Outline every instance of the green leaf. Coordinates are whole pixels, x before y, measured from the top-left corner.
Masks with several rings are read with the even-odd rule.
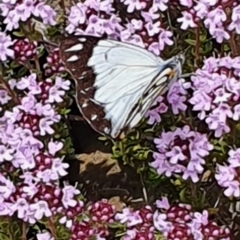
[[[9,238],[8,235],[3,232],[0,232],[0,239],[3,240],[10,240],[10,236]]]
[[[205,42],[207,37],[207,35],[205,34],[201,34],[199,38],[200,42]]]
[[[151,167],[150,167],[148,171],[148,179],[151,180],[155,180],[160,178],[161,176],[157,174],[157,173],[156,169],[155,169]]]
[[[97,138],[99,139],[97,140],[103,141],[107,141],[109,139],[105,136],[101,136]]]
[[[224,44],[224,48],[223,46],[224,52],[228,52],[230,49],[229,45],[228,44]]]
[[[186,202],[186,197],[185,196],[187,188],[183,188],[180,192],[179,195],[181,203],[182,202]]]
[[[122,152],[122,147],[120,143],[119,146],[115,145],[112,147],[112,149],[113,157],[118,158],[122,156],[123,155]]]
[[[16,68],[20,66],[18,62],[14,61],[12,61],[10,65],[10,68],[13,68],[11,69]]]
[[[17,75],[18,77],[22,77],[23,76],[27,73],[28,69],[24,67],[23,67],[18,71]]]
[[[107,225],[111,228],[123,228],[124,227],[121,223],[117,222],[114,222]]]
[[[160,233],[156,233],[155,235],[154,233],[154,239],[157,240],[164,240],[165,239]]]
[[[26,35],[21,31],[13,31],[13,35],[19,37],[23,37]]]
[[[58,139],[61,138],[61,135],[57,133],[57,134],[54,135],[54,138]]]
[[[196,40],[192,39],[185,39],[184,41],[190,45],[193,46],[197,45],[196,44]]]

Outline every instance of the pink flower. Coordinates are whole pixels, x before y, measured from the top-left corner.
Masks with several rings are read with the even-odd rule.
[[[214,92],[214,93],[216,97],[215,98],[213,102],[216,103],[227,102],[230,98],[232,94],[231,93],[227,93],[224,88],[220,88],[218,89]]]
[[[34,2],[31,0],[22,0],[24,1],[20,4],[16,5],[16,6],[13,11],[15,15],[15,18],[18,20],[16,21],[20,21],[20,20],[24,22],[28,19],[29,19],[34,10]]]
[[[146,27],[149,36],[153,36],[158,33],[160,32],[160,22],[158,21],[155,23],[149,22],[145,24],[145,29]]]
[[[100,1],[100,3],[99,10],[102,11],[106,12],[108,14],[112,14],[110,13],[114,11],[113,5],[112,7],[113,0],[102,0],[104,1]]]
[[[64,169],[66,169],[70,166],[66,163],[64,163],[63,164],[62,159],[58,158],[54,158],[52,164],[52,169],[51,169],[53,173],[57,174],[59,176],[63,176],[67,175],[67,171]]]
[[[180,0],[180,4],[183,6],[190,8],[191,8],[193,4],[193,0]]]
[[[218,43],[222,43],[225,40],[229,40],[230,38],[230,36],[228,32],[226,31],[225,30],[223,27],[211,27],[209,30],[209,31],[214,38],[215,38]]]
[[[8,48],[13,45],[13,41],[12,43],[11,38],[4,33],[2,32],[0,32],[0,60],[2,61],[6,61],[8,57],[9,57],[13,58],[14,56],[14,51],[12,49]]]
[[[68,20],[69,24],[67,28],[68,30],[71,24],[72,26],[73,24],[74,28],[81,24],[85,23],[86,19],[86,12],[88,8],[84,3],[79,2],[71,7],[70,12],[68,16]]]
[[[182,13],[182,17],[177,19],[177,22],[182,23],[180,28],[184,30],[185,30],[190,27],[193,28],[197,26],[193,19],[193,18],[192,14],[186,11],[183,11]]]
[[[199,1],[194,7],[195,12],[196,10],[196,16],[200,18],[200,19],[204,19],[207,15],[209,11],[209,5],[207,3],[201,2]]]
[[[8,148],[4,145],[0,145],[0,163],[4,161],[4,160],[6,161],[10,161],[14,158],[13,157],[14,150],[10,148]]]
[[[237,34],[240,34],[240,18],[239,18],[236,20],[231,22],[228,28],[228,30],[233,31],[235,30]]]
[[[204,22],[205,26],[207,27],[214,26],[212,27],[217,26],[221,26],[223,21],[224,23],[227,19],[227,18],[226,14],[222,8],[218,7],[219,8],[216,8],[211,11],[207,14],[207,17],[205,21]]]
[[[8,95],[8,94],[6,90],[1,90],[0,88],[0,103],[3,105],[9,102],[9,100],[13,99]]]
[[[41,220],[44,216],[46,217],[50,217],[52,216],[52,212],[50,210],[47,202],[42,200],[41,200],[36,203],[30,205],[30,209],[33,213],[34,211],[34,216],[37,220]]]
[[[168,201],[167,197],[162,197],[162,200],[157,200],[155,204],[156,204],[157,208],[166,209],[167,211],[170,207],[169,201]]]
[[[182,177],[185,181],[186,180],[190,178],[193,183],[197,183],[199,181],[199,177],[196,171],[197,170],[191,170],[187,169],[184,173]]]
[[[54,129],[51,127],[53,123],[53,121],[47,118],[42,118],[42,120],[41,118],[39,122],[40,134],[41,136],[45,136],[46,134],[50,134],[50,135],[54,133]]]
[[[132,25],[135,30],[142,30],[143,26],[143,21],[142,20],[132,19],[131,22]]]
[[[102,30],[101,23],[101,19],[96,15],[93,14],[89,17],[87,27],[85,30],[85,34],[86,33],[96,36],[101,36],[100,31]]]
[[[49,232],[45,232],[43,233],[38,233],[36,234],[37,240],[54,240],[54,239]]]
[[[2,203],[4,199],[8,199],[11,195],[12,194],[16,191],[16,187],[14,186],[13,182],[9,180],[2,176],[0,176],[0,202]]]
[[[141,11],[141,14],[145,21],[146,22],[152,22],[152,20],[154,20],[159,19],[159,15],[160,17],[159,13],[156,12],[152,6],[147,12],[143,11]]]
[[[237,173],[234,168],[231,167],[218,165],[217,168],[217,173],[215,175],[216,180],[217,180],[219,185],[224,186],[222,185],[227,185],[225,184],[234,180],[235,176],[237,176]]]
[[[6,18],[5,17],[4,22],[6,25],[6,30],[11,31],[14,29],[20,28],[19,27],[19,19],[16,18],[16,15],[14,11],[10,11]]]
[[[240,104],[238,104],[234,106],[233,119],[233,120],[238,121],[240,118]]]
[[[231,19],[233,22],[239,20],[240,18],[240,5],[236,5],[236,7],[234,7],[233,6]]]
[[[227,118],[232,118],[233,116],[233,112],[232,114],[231,107],[226,103],[220,103],[217,108],[216,108],[211,112],[214,114],[219,116],[219,120],[223,122],[225,122]]]
[[[12,210],[17,213],[18,218],[22,219],[28,214],[29,210],[29,203],[25,200],[27,199],[22,198],[18,198],[14,204],[12,206]]]
[[[172,42],[171,38],[173,35],[173,33],[169,31],[161,29],[161,31],[158,37],[159,44],[159,48],[161,52],[164,49],[165,45],[171,46],[172,44],[173,46],[173,40]]]
[[[187,105],[183,103],[187,102],[186,101],[186,97],[181,95],[184,94],[185,96],[186,92],[181,86],[179,82],[174,82],[170,87],[169,91],[167,95],[167,99],[169,103],[170,105],[171,103],[172,110],[174,114],[178,114],[180,111],[184,111],[187,109]]]
[[[0,216],[11,216],[13,215],[12,206],[13,204],[11,203],[1,202],[0,207]]]
[[[38,3],[34,10],[34,12],[33,14],[37,17],[41,17],[43,21],[43,23],[48,25],[52,26],[56,25],[55,16],[56,18],[56,13],[53,9],[53,8],[48,5],[44,5],[46,4],[43,2],[39,2],[41,3]]]
[[[120,221],[122,224],[126,223],[128,227],[132,227],[138,224],[142,223],[142,221],[143,221],[141,217],[137,211],[135,212],[132,211],[128,208],[124,208],[122,211],[122,213],[118,213],[115,215],[115,219]]]
[[[156,55],[159,55],[160,53],[159,46],[161,45],[157,42],[152,42],[148,47],[148,51],[152,52]]]
[[[77,195],[81,192],[80,191],[72,186],[68,185],[70,186],[66,186],[62,189],[63,195],[61,200],[63,205],[66,209],[69,207],[75,207],[77,204],[78,203],[76,199],[74,199],[75,195]]]
[[[228,197],[229,197],[233,196],[237,198],[240,197],[240,184],[238,180],[234,180],[236,181],[233,181],[223,184],[223,187],[226,187],[225,191],[224,189],[224,194]]]
[[[240,150],[239,148],[235,150],[231,149],[228,154],[229,154],[228,163],[229,161],[230,167],[231,167],[235,168],[240,167]]]
[[[131,13],[135,10],[140,10],[142,9],[142,5],[140,1],[138,0],[120,0],[123,1],[125,5],[128,5],[127,10],[127,12]]]
[[[48,144],[48,150],[51,155],[54,156],[56,153],[57,152],[63,148],[63,144],[64,143],[60,142],[55,141],[57,142],[50,141]]]
[[[162,11],[168,10],[166,9],[168,8],[167,3],[170,1],[168,0],[153,0],[153,4],[152,7],[155,12],[159,10]]]

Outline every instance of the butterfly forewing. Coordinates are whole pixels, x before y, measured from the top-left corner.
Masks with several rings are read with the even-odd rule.
[[[76,82],[76,96],[78,106],[83,115],[95,130],[103,134],[109,135],[113,138],[117,137],[129,128],[135,127],[142,118],[157,96],[161,92],[168,81],[172,68],[167,67],[163,60],[144,49],[128,44],[112,40],[88,36],[70,36],[61,42],[60,51],[61,57]]]

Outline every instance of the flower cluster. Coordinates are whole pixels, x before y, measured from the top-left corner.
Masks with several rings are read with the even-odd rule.
[[[61,117],[56,110],[56,104],[63,102],[63,97],[69,88],[70,82],[59,77],[43,81],[39,81],[36,74],[33,73],[28,76],[22,78],[18,80],[12,79],[9,81],[10,91],[20,92],[18,93],[19,104],[10,109],[5,109],[0,119],[0,161],[3,172],[0,177],[1,187],[0,195],[1,207],[0,215],[4,216],[16,214],[22,220],[33,224],[44,217],[49,217],[60,212],[63,205],[66,208],[75,204],[74,196],[79,194],[79,191],[70,186],[65,186],[62,190],[54,183],[67,174],[66,169],[69,165],[63,162],[63,158],[58,153],[63,147],[64,143],[53,139],[54,132],[54,124],[60,123]],[[7,90],[1,89],[1,104],[6,104],[13,99]],[[16,183],[9,179],[10,174],[15,172],[18,169],[18,179]],[[42,136],[46,137],[44,143],[40,140]]]
[[[186,125],[182,128],[178,128],[172,132],[163,132],[160,137],[155,139],[154,142],[158,151],[153,153],[154,161],[149,165],[155,169],[159,175],[165,174],[165,176],[170,177],[174,174],[178,174],[182,175],[183,179],[187,180],[189,178],[194,182],[199,181],[199,174],[202,174],[204,169],[203,166],[205,162],[204,158],[209,155],[209,151],[213,150],[213,146],[209,143],[207,136],[198,132],[191,131],[189,126]]]
[[[232,196],[236,197],[240,197],[240,184],[239,180],[240,160],[240,148],[236,149],[231,149],[228,154],[230,156],[227,160],[228,165],[218,165],[217,170],[215,177],[219,185],[225,189],[224,194],[228,197],[232,197]]]
[[[69,165],[63,162],[64,157],[59,152],[64,148],[64,139],[55,140],[54,136],[56,126],[61,122],[61,116],[58,112],[58,104],[62,103],[66,94],[70,87],[70,81],[57,76],[43,80],[39,79],[36,73],[31,74],[18,79],[11,79],[5,84],[1,83],[0,96],[0,101],[2,109],[0,117],[0,161],[1,165],[0,186],[0,216],[9,216],[16,215],[24,221],[33,224],[45,217],[51,217],[65,211],[69,214],[69,208],[75,207],[79,202],[74,197],[80,193],[75,187],[66,185],[61,189],[57,184],[60,178],[67,174],[66,169]],[[5,62],[7,56],[15,55],[21,62],[25,61],[28,57],[32,57],[36,54],[35,47],[26,40],[21,40],[15,41],[13,49],[15,53],[8,54],[8,47],[11,40],[5,35],[4,46],[5,55],[2,57]],[[4,34],[1,33],[2,39],[4,38]],[[14,174],[14,180],[10,176]],[[71,225],[68,221],[67,226]]]
[[[68,17],[68,25],[66,29],[68,33],[74,33],[72,32],[96,36],[106,35],[112,39],[116,39],[143,47],[156,54],[158,54],[163,50],[166,45],[173,45],[172,36],[172,32],[164,28],[159,21],[160,15],[159,10],[166,10],[166,6],[163,2],[159,3],[153,0],[153,4],[139,1],[121,1],[127,7],[127,11],[132,13],[135,10],[142,10],[140,16],[136,18],[134,16],[129,19],[128,23],[124,23],[126,22],[118,16],[117,11],[113,6],[113,1],[94,1],[88,0],[83,3],[79,3],[71,7]]]
[[[110,205],[107,201],[107,200],[104,199],[100,201],[90,204],[85,210],[82,218],[81,221],[77,222],[74,223],[72,228],[71,229],[71,236],[70,240],[76,240],[81,239],[85,240],[89,239],[94,236],[98,239],[105,240],[107,236],[109,236],[108,224],[113,223],[114,217],[114,206]]]
[[[191,78],[192,82],[193,96],[189,99],[189,103],[193,105],[192,111],[199,111],[198,118],[205,121],[207,124],[209,129],[214,131],[216,137],[221,137],[225,133],[230,133],[230,128],[227,121],[231,119],[237,122],[240,118],[240,108],[239,101],[240,95],[239,90],[240,84],[239,80],[240,66],[240,57],[232,58],[228,56],[222,58],[215,58],[211,57],[205,60],[202,69],[198,69],[195,73]]]
[[[157,199],[156,203],[158,210],[154,212],[153,219],[154,225],[157,230],[161,232],[166,239],[171,240],[179,239],[184,240],[188,240],[213,239],[230,240],[230,230],[225,227],[220,227],[214,222],[209,220],[208,212],[205,210],[201,213],[197,212],[193,212],[190,205],[180,203],[176,206],[170,206],[167,198],[163,197],[161,201]]]
[[[163,50],[166,45],[173,45],[172,33],[164,28],[159,20],[165,10],[175,8],[176,10],[176,5],[181,5],[183,9],[181,17],[177,18],[177,22],[179,23],[182,30],[198,27],[201,20],[207,29],[208,28],[211,35],[220,43],[225,40],[229,40],[230,36],[229,32],[234,31],[240,35],[239,23],[240,19],[239,6],[236,1],[209,1],[205,0],[195,1],[190,0],[172,1],[165,0],[144,2],[137,0],[122,0],[119,4],[125,5],[128,13],[140,11],[139,16],[132,15],[127,23],[116,14],[116,10],[113,6],[113,1],[103,1],[101,2],[88,0],[82,3],[72,6],[68,16],[68,25],[66,30],[70,33],[76,32],[99,36],[105,34],[109,37],[113,38],[117,38],[124,42],[128,42],[140,46],[144,47],[158,55]],[[231,14],[227,14],[228,8],[232,8]],[[118,6],[120,10],[122,7]]]
[[[77,239],[87,240],[93,237],[100,240],[106,240],[109,235],[109,227],[114,226],[119,226],[120,228],[119,232],[122,237],[121,240],[154,240],[161,236],[169,240],[181,239],[182,240],[198,240],[202,239],[223,240],[230,240],[230,232],[228,228],[224,226],[220,226],[215,222],[209,219],[208,212],[205,210],[201,213],[193,211],[190,205],[181,203],[171,206],[165,196],[161,200],[157,200],[156,203],[157,209],[153,210],[149,205],[147,205],[135,211],[128,207],[126,207],[119,212],[115,214],[114,207],[107,203],[106,199],[90,204],[87,208],[87,205],[79,207],[79,204],[74,207],[82,210],[78,212],[78,221],[77,217],[71,227],[71,240],[79,240]],[[45,240],[44,236],[48,236],[48,239],[52,239],[49,232],[38,233],[39,237],[38,240]]]
[[[17,0],[5,0],[0,3],[0,13],[4,18],[4,24],[6,24],[6,30],[11,31],[15,29],[19,28],[19,24],[22,22],[25,22],[33,16],[34,17],[42,19],[43,23],[47,25],[54,26],[56,23],[55,19],[56,15],[56,13],[51,6],[47,5],[42,1],[36,0],[38,1],[26,0],[19,1]]]
[[[168,107],[170,104],[173,114],[176,115],[180,113],[180,111],[186,111],[187,107],[186,102],[187,104],[187,96],[186,98],[187,93],[186,89],[190,88],[190,84],[184,81],[184,79],[179,79],[178,81],[172,84],[169,88],[169,89],[168,93],[163,96],[159,96],[151,108],[146,114],[146,118],[148,118],[148,122],[149,124],[160,123],[161,121],[161,114],[166,113],[170,107]]]
[[[117,213],[115,216],[115,220],[119,221],[120,223],[125,225],[127,229],[127,230],[123,238],[123,240],[135,240],[139,239],[143,240],[151,240],[155,239],[154,236],[153,215],[153,211],[151,207],[152,206],[145,206],[145,207],[135,211],[129,208],[124,208],[121,213]]]
[[[209,29],[209,32],[213,38],[215,38],[218,43],[222,43],[225,40],[229,40],[231,36],[230,35],[231,32],[234,31],[238,34],[240,34],[240,29],[239,25],[240,17],[240,7],[237,1],[232,1],[202,0],[198,1],[186,0],[180,0],[180,4],[186,8],[182,13],[182,17],[176,20],[181,24],[181,29],[185,30],[190,27],[195,28],[199,26],[199,21],[202,21],[207,29]],[[231,13],[229,15],[226,9],[231,9]]]

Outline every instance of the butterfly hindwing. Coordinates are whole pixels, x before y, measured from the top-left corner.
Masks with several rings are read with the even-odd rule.
[[[88,36],[74,37],[76,36],[70,36],[62,40],[60,46],[60,52],[61,58],[65,65],[68,71],[69,71],[76,83],[76,101],[79,108],[84,117],[95,130],[101,133],[108,134],[111,128],[111,122],[105,118],[104,108],[94,100],[94,96],[96,89],[94,86],[96,76],[92,68],[87,66],[90,56],[92,56],[93,48],[97,43],[100,39],[96,37]]]

